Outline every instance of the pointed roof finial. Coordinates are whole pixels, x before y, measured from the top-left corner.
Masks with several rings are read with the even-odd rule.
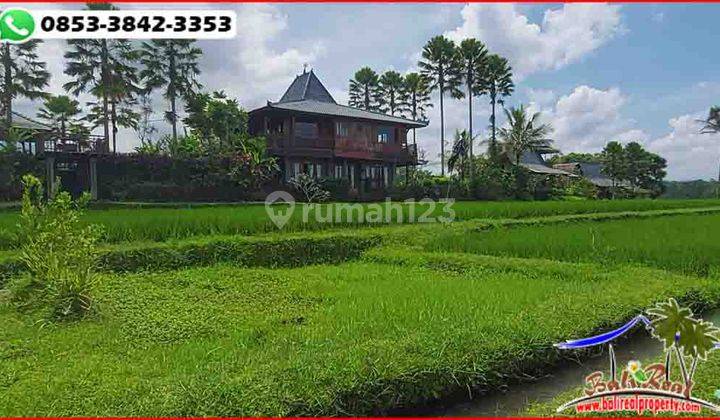
[[[304,63],[303,66],[303,74],[306,74],[307,72],[308,63]]]

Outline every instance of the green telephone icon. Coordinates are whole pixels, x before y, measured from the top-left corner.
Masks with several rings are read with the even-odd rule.
[[[29,11],[22,9],[12,8],[6,10],[0,14],[0,40],[12,42],[21,42],[26,40],[31,36],[35,29],[35,23],[33,18]]]

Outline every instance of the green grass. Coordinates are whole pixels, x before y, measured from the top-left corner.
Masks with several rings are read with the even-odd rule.
[[[720,265],[720,214],[703,215],[685,215],[628,220],[606,221],[601,223],[583,222],[494,229],[482,231],[467,231],[460,233],[449,231],[440,234],[424,245],[427,250],[465,252],[502,256],[509,256],[533,258],[546,258],[574,262],[593,262],[605,264],[634,263],[699,275],[707,275]]]
[[[202,235],[217,235],[238,234],[249,235],[278,230],[267,216],[264,205],[249,205],[206,206],[182,208],[111,208],[90,210],[83,220],[105,226],[107,242],[143,241],[160,241]],[[528,202],[458,202],[453,206],[458,220],[523,218],[553,215],[629,211],[708,207],[719,205],[719,200],[618,200],[614,201],[550,201]],[[15,235],[18,218],[18,211],[1,211],[0,216],[0,249],[7,249],[17,244],[20,239]],[[317,223],[313,216],[309,224],[302,223],[302,211],[297,207],[292,218],[284,229],[288,231],[325,229],[338,226],[337,224]],[[348,222],[344,219],[340,226],[356,226],[358,222],[356,213]],[[429,210],[429,206],[418,204],[415,212],[418,216]],[[437,205],[431,215],[444,215],[443,205]],[[321,205],[320,215],[326,216],[331,205]],[[405,205],[404,221],[408,220],[409,205]]]
[[[102,315],[79,323],[41,326],[33,313],[21,314],[8,305],[0,306],[0,416],[153,415],[339,415],[375,413],[475,388],[496,387],[522,372],[530,372],[557,359],[552,343],[622,322],[659,299],[674,296],[712,304],[720,302],[718,282],[639,267],[605,267],[537,260],[509,259],[462,254],[437,254],[375,250],[363,261],[334,266],[313,266],[296,269],[243,269],[224,265],[164,273],[103,276],[96,298]]]

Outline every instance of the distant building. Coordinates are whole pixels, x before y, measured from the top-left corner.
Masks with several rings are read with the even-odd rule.
[[[598,196],[603,197],[608,197],[612,195],[611,188],[619,188],[641,192],[639,189],[633,189],[629,182],[625,181],[614,181],[603,173],[604,164],[597,162],[571,162],[552,165],[554,168],[568,172],[584,177],[598,189]]]
[[[543,155],[547,154],[558,153],[558,150],[548,147],[524,152],[523,153],[520,160],[520,166],[521,166],[533,173],[558,176],[573,176],[573,172],[567,171],[560,168],[554,167],[547,163],[544,158]]]
[[[408,130],[425,127],[427,123],[355,108],[338,104],[311,69],[296,77],[278,102],[267,101],[267,106],[250,111],[250,130],[252,134],[266,136],[268,152],[277,158],[285,182],[303,172],[313,177],[334,178],[346,181],[351,191],[358,194],[384,189],[392,183],[397,167],[405,167],[417,164],[417,149],[407,143]]]

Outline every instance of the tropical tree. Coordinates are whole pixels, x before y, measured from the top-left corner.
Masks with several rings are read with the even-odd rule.
[[[707,118],[701,121],[705,124],[704,125],[701,130],[701,133],[716,133],[720,132],[720,105],[711,107]]]
[[[405,75],[404,82],[404,88],[407,98],[407,106],[410,117],[414,120],[427,120],[427,110],[434,105],[430,102],[430,88],[427,78],[418,73],[412,72]],[[417,146],[415,128],[413,128],[413,144]]]
[[[137,129],[138,136],[141,146],[135,150],[148,154],[158,154],[160,151],[159,143],[155,143],[153,139],[158,130],[154,125],[151,119],[153,111],[151,98],[148,92],[139,97],[140,114],[140,118],[138,122]]]
[[[467,168],[467,164],[470,159],[469,151],[470,149],[471,139],[467,130],[456,130],[453,148],[448,160],[448,169],[450,172],[457,171],[461,179],[465,179],[465,173]]]
[[[473,116],[472,107],[473,97],[484,94],[484,80],[486,69],[486,64],[487,50],[484,44],[476,39],[470,38],[462,41],[458,47],[458,51],[462,61],[462,71],[465,84],[468,103],[468,137],[470,141],[469,148],[470,163],[472,166],[473,146]]]
[[[117,134],[120,127],[124,127],[137,129],[140,115],[135,109],[137,104],[137,99],[136,95],[140,93],[139,88],[132,83],[138,79],[134,77],[129,81],[120,76],[113,74],[110,78],[110,82],[105,90],[109,105],[109,114],[105,114],[104,109],[103,102],[89,102],[90,110],[84,119],[89,122],[93,129],[104,125],[107,117],[111,131],[111,138],[113,146],[113,152],[117,152]]]
[[[67,136],[67,129],[68,125],[76,122],[75,117],[81,113],[79,106],[79,102],[65,95],[53,96],[51,95],[45,99],[43,106],[36,115],[58,129],[62,140],[65,140]]]
[[[714,106],[709,109],[708,117],[702,121],[704,124],[700,132],[704,134],[720,133],[720,106]],[[719,164],[718,181],[720,184],[720,166]],[[720,186],[719,186],[716,193],[720,198]]]
[[[170,104],[170,110],[165,113],[166,120],[172,125],[172,137],[177,140],[177,99],[186,97],[202,88],[196,78],[200,73],[198,62],[199,58],[202,54],[202,50],[195,46],[195,40],[154,40],[143,43],[140,55],[140,60],[144,67],[140,75],[149,90],[160,88],[164,89],[163,94]]]
[[[378,94],[380,105],[380,111],[387,114],[402,116],[406,110],[407,95],[405,90],[405,86],[403,78],[401,74],[395,71],[390,70],[383,73],[379,80],[378,87]]]
[[[619,182],[625,179],[626,173],[626,161],[622,145],[616,141],[612,141],[607,143],[601,154],[601,160],[603,164],[602,171],[612,180],[613,188],[615,188]]]
[[[514,85],[512,79],[512,69],[509,65],[507,59],[495,54],[487,56],[485,76],[481,79],[482,90],[490,96],[491,114],[490,120],[491,124],[491,136],[488,149],[489,156],[494,159],[497,154],[496,123],[496,104],[504,105],[504,98],[512,94],[514,90]]]
[[[65,53],[66,65],[65,73],[74,79],[64,85],[65,89],[75,95],[86,92],[98,98],[99,110],[101,117],[95,121],[103,126],[104,141],[106,149],[110,144],[111,101],[119,102],[118,97],[133,98],[139,91],[137,71],[135,65],[139,55],[128,40],[118,39],[77,39],[68,41],[69,50]],[[89,3],[87,7],[91,10],[115,10],[113,5],[101,3]],[[112,149],[116,151],[116,143]]]
[[[371,111],[377,111],[379,107],[378,102],[379,77],[375,71],[368,67],[363,67],[355,73],[354,78],[349,81],[349,105],[353,107],[360,108]]]
[[[507,120],[507,126],[500,128],[499,133],[502,143],[503,150],[512,160],[515,165],[519,166],[523,152],[530,151],[551,146],[552,140],[548,137],[552,129],[549,124],[544,124],[539,122],[540,113],[534,113],[530,117],[522,104],[518,108],[513,107],[504,110]]]
[[[462,70],[462,64],[455,45],[453,41],[443,36],[435,36],[424,47],[422,53],[422,58],[418,65],[421,69],[421,73],[430,80],[430,87],[433,91],[438,89],[440,97],[440,119],[441,175],[444,176],[445,172],[445,149],[444,126],[444,94],[448,93],[453,97],[459,99],[465,96],[460,89],[462,81],[461,68]]]
[[[47,86],[51,75],[46,69],[46,63],[40,60],[37,53],[37,49],[41,42],[40,40],[31,40],[21,44],[3,43],[0,48],[0,69],[2,76],[2,86],[0,86],[0,96],[2,100],[0,104],[3,114],[6,128],[10,128],[13,117],[13,100],[18,97],[25,97],[31,99],[41,98],[45,96],[43,88]]]

